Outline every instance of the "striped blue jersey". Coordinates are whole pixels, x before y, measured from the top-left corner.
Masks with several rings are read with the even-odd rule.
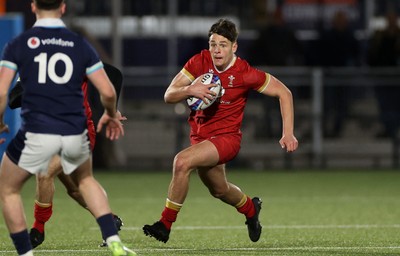
[[[4,48],[0,66],[11,68],[18,72],[21,80],[24,92],[22,99],[21,110],[22,123],[21,130],[30,132],[66,135],[81,134],[86,127],[86,117],[84,112],[83,97],[81,86],[84,79],[87,75],[103,67],[98,55],[88,42],[80,36],[67,29],[61,19],[39,19],[32,28],[23,33],[8,43]]]

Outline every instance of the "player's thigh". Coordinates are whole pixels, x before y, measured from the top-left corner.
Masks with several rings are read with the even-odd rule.
[[[69,175],[71,178],[72,182],[78,186],[81,182],[82,181],[87,178],[91,178],[93,177],[92,164],[91,157],[88,158],[88,159],[81,164],[70,174]]]
[[[31,175],[30,173],[24,170],[18,166],[13,162],[12,162],[6,154],[4,154],[1,164],[0,171],[0,189],[1,193],[12,193],[19,192],[25,182]]]
[[[67,175],[62,172],[60,173],[59,173],[57,177],[58,177],[61,182],[67,190],[68,191],[79,191],[78,184],[76,183],[75,182],[70,175]]]
[[[62,172],[61,162],[60,157],[59,155],[54,155],[51,159],[48,165],[47,172],[42,172],[37,174],[36,177],[38,191],[40,194],[47,193],[54,193],[54,179],[58,174]]]
[[[49,164],[48,170],[47,172],[47,176],[54,178],[55,177],[61,172],[62,172],[61,159],[59,155],[54,155]]]
[[[175,158],[175,164],[179,164],[178,161],[181,161],[188,164],[190,169],[196,168],[203,167],[215,166],[218,162],[219,158],[218,152],[214,144],[207,140],[203,141],[193,145],[179,152]]]
[[[225,164],[221,164],[211,168],[207,168],[203,167],[198,169],[198,174],[203,183],[209,189],[211,193],[220,192],[225,190],[229,187],[226,176],[225,171]]]

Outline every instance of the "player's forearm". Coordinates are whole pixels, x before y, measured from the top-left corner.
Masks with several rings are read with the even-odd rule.
[[[167,103],[177,103],[193,95],[190,94],[190,88],[189,86],[191,82],[183,73],[179,72],[172,81],[168,88],[167,89],[164,95],[164,101]]]
[[[184,86],[186,87],[173,88],[169,88],[166,92],[164,96],[164,99],[166,103],[177,103],[191,96],[191,95],[188,94],[187,89],[188,86]]]
[[[283,135],[293,135],[294,133],[294,113],[293,100],[291,92],[288,90],[285,94],[281,96],[280,100],[280,104],[282,119],[282,129]]]
[[[4,113],[6,108],[7,100],[7,95],[3,95],[3,93],[0,97],[0,125],[4,124]]]
[[[114,117],[117,111],[116,106],[116,96],[114,93],[114,96],[101,96],[101,101],[106,113],[110,116],[113,117]]]
[[[13,79],[15,75],[15,71],[6,67],[2,66],[0,66],[0,122],[3,123],[3,120],[4,114],[8,100],[7,101],[8,95],[8,91]]]

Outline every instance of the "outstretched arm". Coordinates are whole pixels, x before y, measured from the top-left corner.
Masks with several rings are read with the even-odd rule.
[[[262,93],[269,96],[276,97],[279,99],[283,130],[282,131],[282,137],[279,142],[282,148],[286,148],[286,152],[291,152],[296,150],[298,146],[298,142],[294,134],[294,114],[293,99],[291,91],[280,81],[276,78],[271,75],[270,80],[268,85],[266,89]]]

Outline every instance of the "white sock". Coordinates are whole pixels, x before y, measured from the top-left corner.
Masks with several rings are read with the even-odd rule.
[[[112,242],[118,241],[116,242],[121,242],[121,240],[119,236],[118,235],[114,235],[109,237],[106,239],[107,246],[108,245]]]
[[[19,255],[22,256],[34,256],[33,253],[33,251],[31,250],[26,253]]]

